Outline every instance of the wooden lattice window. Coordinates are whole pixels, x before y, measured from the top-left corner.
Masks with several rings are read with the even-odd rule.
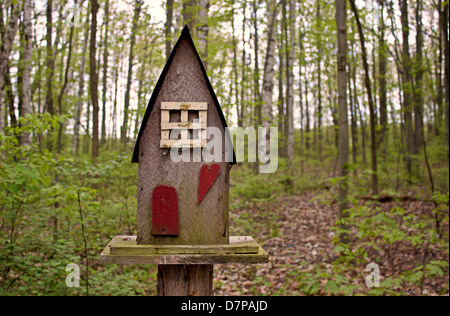
[[[206,102],[161,102],[161,135],[160,148],[170,148],[175,146],[180,147],[206,147],[207,110],[208,106]],[[174,140],[172,131],[176,130],[180,130],[179,138]]]

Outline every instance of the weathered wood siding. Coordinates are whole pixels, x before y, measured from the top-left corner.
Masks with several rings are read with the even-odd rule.
[[[137,240],[138,244],[218,244],[229,243],[228,211],[229,207],[229,163],[225,161],[225,132],[218,111],[210,94],[193,47],[187,38],[183,38],[180,42],[173,60],[160,91],[139,143],[139,153],[138,224]],[[223,162],[219,162],[220,168],[219,176],[201,203],[197,206],[200,168],[205,162],[174,163],[170,157],[170,149],[160,148],[161,130],[161,102],[208,102],[208,113],[207,117],[208,125],[218,127],[223,134],[222,147]],[[152,190],[159,185],[165,185],[175,187],[178,193],[179,215],[179,236],[153,236],[151,231],[152,225]]]

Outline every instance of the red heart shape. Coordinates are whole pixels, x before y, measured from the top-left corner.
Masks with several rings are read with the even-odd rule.
[[[198,190],[198,205],[202,201],[206,194],[209,190],[215,181],[220,171],[220,165],[218,164],[213,164],[211,165],[203,165],[200,171],[199,185]]]

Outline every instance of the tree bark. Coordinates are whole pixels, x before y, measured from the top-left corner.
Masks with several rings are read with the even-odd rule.
[[[409,33],[408,10],[408,4],[407,0],[399,0],[401,9],[401,19],[403,43],[402,44],[402,61],[403,67],[402,71],[403,79],[403,84],[402,88],[403,92],[403,108],[405,125],[406,147],[406,153],[405,158],[406,168],[410,176],[415,171],[413,165],[413,160],[412,156],[415,152],[414,133],[413,127],[412,108],[411,102],[413,101],[412,89],[411,60],[409,50]]]
[[[165,34],[165,45],[166,61],[169,57],[172,49],[172,29],[173,12],[173,8],[174,0],[167,0],[166,3],[166,13]]]
[[[423,96],[423,77],[424,73],[423,54],[423,43],[422,20],[422,0],[416,0],[416,42],[415,79],[414,92],[415,96],[414,101],[415,142],[415,154],[418,154],[422,146],[423,142],[424,133],[423,114],[424,101]]]
[[[75,114],[74,131],[72,146],[73,154],[78,156],[79,150],[79,133],[81,122],[82,107],[83,103],[84,91],[84,71],[85,67],[87,46],[89,38],[90,21],[89,16],[89,9],[86,18],[86,28],[81,57],[81,61],[79,69],[78,91]]]
[[[47,20],[46,24],[47,34],[46,36],[47,44],[46,70],[47,78],[47,90],[46,94],[45,107],[46,111],[52,115],[56,114],[55,113],[53,103],[53,81],[54,67],[53,44],[52,36],[53,34],[53,24],[52,20],[53,0],[48,0],[47,5],[47,9],[46,14]]]
[[[24,0],[23,22],[24,32],[24,51],[22,83],[22,109],[21,114],[24,118],[28,114],[32,114],[31,103],[31,68],[32,46],[32,22],[31,18],[32,10],[32,0]],[[31,134],[28,132],[23,132],[20,138],[21,145],[24,146],[31,145]]]
[[[293,73],[295,54],[295,10],[296,8],[294,0],[290,0],[289,4],[289,8],[290,12],[289,17],[290,34],[289,45],[287,60],[287,103],[288,125],[288,131],[287,140],[288,144],[287,151],[290,169],[292,170],[293,166],[294,158],[294,71]]]
[[[262,121],[262,115],[261,108],[262,110],[261,101],[261,97],[259,81],[260,77],[259,66],[259,43],[258,38],[259,40],[258,29],[258,21],[257,12],[259,4],[257,0],[253,0],[253,10],[254,36],[254,72],[253,77],[254,81],[254,85],[253,89],[254,93],[254,106],[255,104],[254,110],[255,110],[253,119],[255,120],[255,126],[261,125]]]
[[[98,77],[96,61],[96,45],[97,23],[97,14],[99,7],[98,0],[91,0],[91,27],[90,50],[90,88],[91,100],[93,108],[93,120],[92,143],[92,159],[95,160],[99,155],[99,143],[98,126],[99,120],[98,113],[99,115],[98,92]]]
[[[233,52],[233,61],[232,68],[233,66],[234,84],[234,91],[236,107],[236,110],[238,118],[238,125],[241,126],[239,117],[240,117],[239,94],[239,88],[238,90],[239,82],[238,78],[237,57],[237,42],[235,32],[236,32],[235,27],[234,18],[235,20],[235,11],[234,6],[235,2],[236,1],[232,0],[232,13],[231,24],[232,30]]]
[[[123,144],[126,144],[127,138],[128,125],[129,115],[129,106],[131,89],[132,73],[133,69],[134,49],[135,44],[136,40],[136,36],[140,11],[141,11],[142,1],[140,0],[136,0],[135,3],[134,15],[133,20],[131,33],[130,40],[130,46],[129,55],[128,70],[127,81],[124,105],[123,122],[121,129],[121,140]]]
[[[322,95],[322,71],[321,67],[322,57],[322,53],[321,34],[318,34],[316,39],[317,53],[317,65],[318,69],[317,73],[318,77],[317,88],[317,146],[319,158],[320,160],[322,156]],[[322,22],[321,9],[321,0],[317,0],[316,23],[319,25],[317,26],[318,30],[317,32],[322,32],[322,25],[321,20]]]
[[[105,5],[105,13],[104,18],[105,30],[105,34],[103,43],[104,47],[103,56],[103,67],[102,84],[103,88],[102,95],[102,118],[101,141],[101,145],[105,144],[106,140],[106,101],[107,85],[108,65],[109,51],[108,47],[109,19],[109,0],[106,0]]]
[[[349,143],[348,126],[347,101],[347,62],[346,58],[347,54],[346,17],[346,0],[335,0],[336,12],[337,38],[338,53],[337,51],[338,78],[338,125],[339,123],[338,160],[337,166],[338,170],[338,175],[341,180],[338,185],[339,206],[340,218],[346,217],[344,212],[348,207],[348,178]],[[345,235],[342,241],[347,241]]]
[[[17,30],[20,11],[20,2],[18,1],[14,2],[14,0],[11,5],[11,11],[12,13],[5,31],[0,49],[0,133],[4,133],[5,124],[3,110],[3,95],[5,83],[5,78],[7,74],[9,63],[9,58],[12,48],[14,40]]]
[[[207,69],[208,45],[208,35],[209,31],[208,22],[208,17],[210,2],[209,0],[199,0],[199,13],[198,17],[199,21],[198,20],[199,25],[197,28],[198,44],[199,42],[198,48],[201,58],[206,69]]]
[[[379,102],[380,116],[381,134],[379,140],[379,142],[384,150],[386,147],[385,141],[386,143],[388,139],[386,138],[388,122],[387,101],[387,85],[386,81],[387,69],[387,50],[388,50],[385,39],[384,7],[384,0],[379,0],[381,6],[380,13],[379,41],[378,56],[379,61],[378,66],[379,75],[378,73],[379,87]]]
[[[245,97],[246,83],[246,51],[244,48],[242,51],[242,67],[241,84],[240,107],[240,111],[238,114],[238,126],[243,128],[244,124]],[[244,0],[242,5],[243,9],[243,16],[242,33],[242,37],[243,47],[245,47],[246,43],[245,35],[246,23],[246,8],[247,2],[248,1]]]
[[[190,30],[195,37],[195,27],[197,23],[196,16],[197,18],[197,8],[196,10],[197,4],[197,0],[183,0],[183,3],[182,12],[184,24],[187,24]]]
[[[268,19],[269,23],[268,28],[268,40],[265,60],[264,67],[264,71],[262,97],[262,113],[263,111],[262,125],[268,129],[273,121],[272,109],[273,103],[273,90],[274,86],[273,82],[274,76],[275,54],[275,46],[276,42],[275,35],[275,27],[277,12],[277,8],[274,0],[268,0]]]
[[[449,115],[450,93],[450,89],[449,85],[450,85],[449,79],[450,73],[450,52],[448,35],[448,28],[449,4],[447,0],[444,4],[442,9],[440,9],[440,24],[442,36],[444,51],[445,60],[444,65],[444,76],[445,98],[445,102],[444,113],[445,119],[446,141],[447,147],[449,147],[449,121],[450,123]]]
[[[72,52],[73,42],[74,28],[75,26],[73,22],[71,23],[73,23],[70,29],[68,54],[66,62],[66,68],[65,68],[63,84],[58,97],[58,103],[59,115],[62,115],[63,110],[62,107],[62,102],[68,82],[69,78],[70,67]],[[60,153],[62,149],[63,144],[62,139],[64,127],[64,124],[60,122],[59,125],[59,129],[57,145],[57,152]],[[77,0],[75,0],[75,5],[77,2]]]
[[[373,101],[370,81],[369,74],[369,68],[367,60],[367,52],[366,52],[364,35],[357,8],[354,0],[350,0],[350,2],[356,21],[360,40],[363,64],[365,75],[365,85],[366,87],[369,106],[370,124],[371,151],[372,179],[372,194],[377,195],[378,193],[377,161],[376,144],[376,122],[374,105]]]

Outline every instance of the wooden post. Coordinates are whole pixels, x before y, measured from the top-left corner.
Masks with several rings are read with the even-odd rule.
[[[195,264],[191,265],[171,264],[169,265],[158,265],[158,273],[157,278],[158,284],[157,288],[158,296],[212,296],[213,292],[213,265],[207,264]]]

